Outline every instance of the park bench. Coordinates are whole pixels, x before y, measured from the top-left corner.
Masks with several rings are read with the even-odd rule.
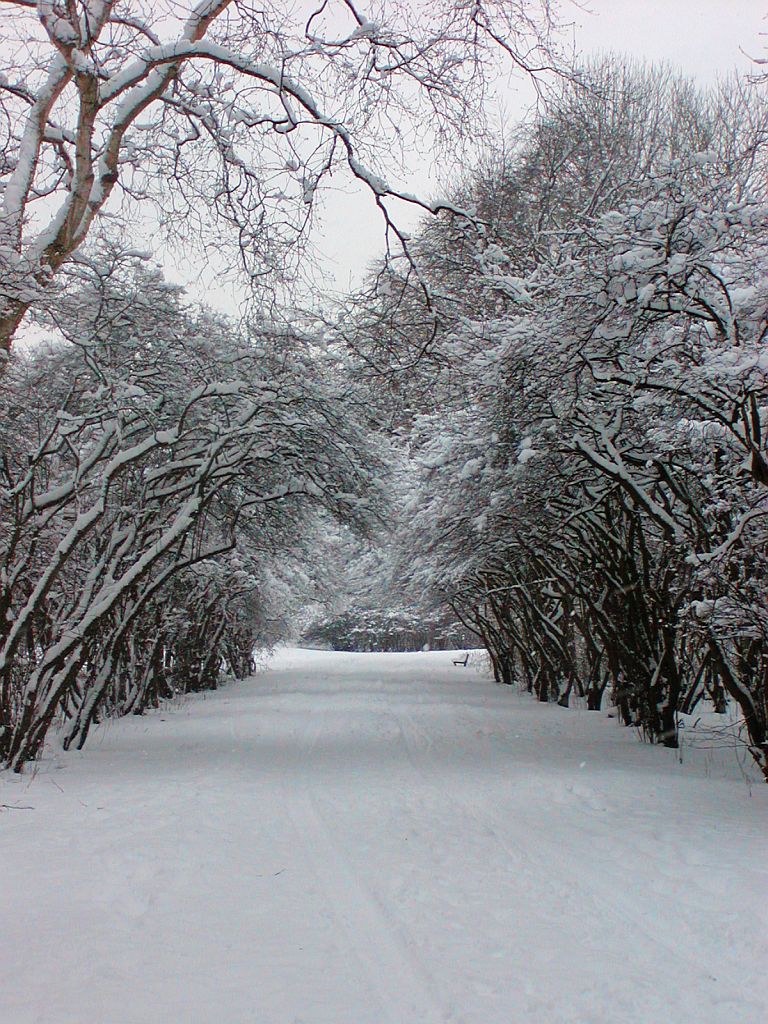
[[[454,659],[452,663],[456,666],[464,666],[465,668],[468,663],[469,653],[467,651],[463,659]]]

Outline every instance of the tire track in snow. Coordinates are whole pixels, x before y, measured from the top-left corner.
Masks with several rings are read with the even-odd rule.
[[[430,990],[430,981],[414,964],[415,949],[409,948],[398,935],[377,900],[360,879],[317,806],[311,784],[311,756],[322,734],[325,715],[317,713],[297,742],[302,744],[307,767],[292,787],[286,787],[286,804],[289,818],[310,868],[326,897],[331,910],[347,936],[351,950],[370,989],[378,999],[382,1011],[381,1024],[448,1024],[453,1018],[450,1012],[440,1007],[437,998]]]

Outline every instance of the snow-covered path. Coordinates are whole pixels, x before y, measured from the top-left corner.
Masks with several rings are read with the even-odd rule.
[[[116,723],[95,735],[83,754],[56,754],[32,778],[0,777],[0,836],[0,1024],[610,1024],[762,1024],[768,1017],[768,788],[725,771],[719,755],[687,755],[682,768],[671,752],[645,747],[605,716],[547,707],[495,687],[473,668],[454,668],[450,654],[356,655],[285,651],[262,676],[166,713]]]

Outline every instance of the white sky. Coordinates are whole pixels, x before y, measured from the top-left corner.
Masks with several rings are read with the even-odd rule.
[[[583,13],[573,8],[577,45],[586,52],[609,50],[629,53],[652,60],[665,60],[680,67],[684,72],[709,81],[718,73],[737,67],[748,71],[750,62],[739,49],[757,57],[768,43],[768,38],[760,34],[768,32],[768,3],[756,0],[628,0],[586,0]]]
[[[768,0],[592,0],[580,0],[579,6],[568,0],[563,5],[567,20],[574,22],[564,41],[586,54],[614,51],[650,61],[666,61],[705,83],[735,68],[748,72],[753,66],[744,51],[753,57],[764,55],[768,46]],[[329,283],[343,290],[359,283],[368,265],[383,251],[382,220],[370,201],[370,197],[350,189],[325,199],[322,230],[317,235]],[[533,100],[532,91],[517,78],[504,93],[504,115],[508,124],[516,122]],[[438,192],[433,168],[415,165],[404,183],[408,191],[421,194]],[[411,227],[418,219],[418,215],[404,209],[401,220]]]
[[[562,41],[566,48],[573,46],[587,56],[611,51],[651,62],[666,61],[705,84],[736,68],[745,73],[756,68],[748,57],[768,56],[768,0],[561,0],[563,17],[569,24]],[[313,238],[317,251],[317,284],[322,291],[346,292],[361,284],[367,269],[384,251],[383,223],[369,193],[360,186],[337,178],[333,179],[334,190],[323,189],[321,211]],[[240,281],[228,280],[214,264],[200,270],[199,255],[174,253],[163,260],[167,277],[187,286],[189,295],[226,312],[237,312],[244,295]],[[440,175],[427,157],[415,155],[403,177],[389,172],[385,176],[408,192],[428,198],[441,194]],[[498,117],[509,128],[522,119],[534,101],[533,88],[519,75],[511,75],[508,84],[501,86]],[[410,231],[424,215],[412,206],[390,203],[400,225]],[[443,180],[459,180],[462,169],[441,167]]]

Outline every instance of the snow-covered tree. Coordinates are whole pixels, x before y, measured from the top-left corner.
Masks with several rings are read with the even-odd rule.
[[[0,83],[2,158],[0,224],[0,352],[4,359],[22,318],[92,231],[96,219],[113,218],[127,205],[154,215],[170,237],[199,236],[202,254],[232,241],[231,257],[252,277],[276,279],[285,274],[291,250],[306,231],[319,185],[340,170],[366,186],[383,214],[391,242],[404,241],[389,201],[420,202],[386,179],[415,130],[462,135],[478,132],[483,83],[505,53],[517,68],[534,75],[551,62],[552,0],[510,4],[493,0],[465,4],[449,0],[419,6],[387,0],[368,13],[349,0],[295,5],[207,0],[186,4],[99,0],[22,0],[3,4],[3,50]]]
[[[413,436],[423,469],[411,526],[426,553],[414,569],[419,586],[433,582],[486,642],[500,680],[516,676],[543,699],[566,699],[574,691],[596,706],[608,682],[624,722],[639,725],[651,739],[676,744],[676,714],[708,693],[719,706],[726,691],[742,711],[751,752],[766,770],[766,640],[762,630],[761,542],[766,511],[767,319],[765,228],[766,125],[764,104],[739,83],[730,83],[703,97],[655,74],[649,80],[665,86],[645,122],[641,113],[648,79],[635,73],[616,81],[614,63],[596,77],[613,88],[570,94],[529,131],[520,151],[497,165],[504,182],[473,184],[486,208],[497,210],[494,232],[463,244],[463,265],[452,285],[457,236],[432,224],[424,237],[448,310],[433,341],[434,363],[448,362],[464,384],[448,401],[449,415],[431,414]],[[503,191],[511,197],[508,219],[489,202]],[[684,115],[668,99],[685,96]]]
[[[363,435],[355,409],[354,389],[338,380],[338,369],[302,330],[253,323],[246,337],[208,312],[189,309],[159,276],[143,270],[99,276],[105,261],[101,256],[78,290],[68,291],[54,318],[67,343],[13,363],[3,381],[1,420],[6,453],[0,497],[3,517],[0,673],[3,759],[17,768],[37,753],[52,722],[62,713],[76,719],[70,737],[80,742],[103,704],[136,710],[155,691],[160,657],[173,686],[203,686],[219,672],[218,657],[247,666],[256,631],[267,644],[275,637],[264,598],[279,591],[280,574],[271,566],[299,547],[312,509],[362,527],[376,511],[376,458]],[[176,621],[158,601],[182,574],[187,586]],[[244,602],[263,608],[245,632],[237,608]],[[137,633],[163,639],[156,649],[136,643]]]

